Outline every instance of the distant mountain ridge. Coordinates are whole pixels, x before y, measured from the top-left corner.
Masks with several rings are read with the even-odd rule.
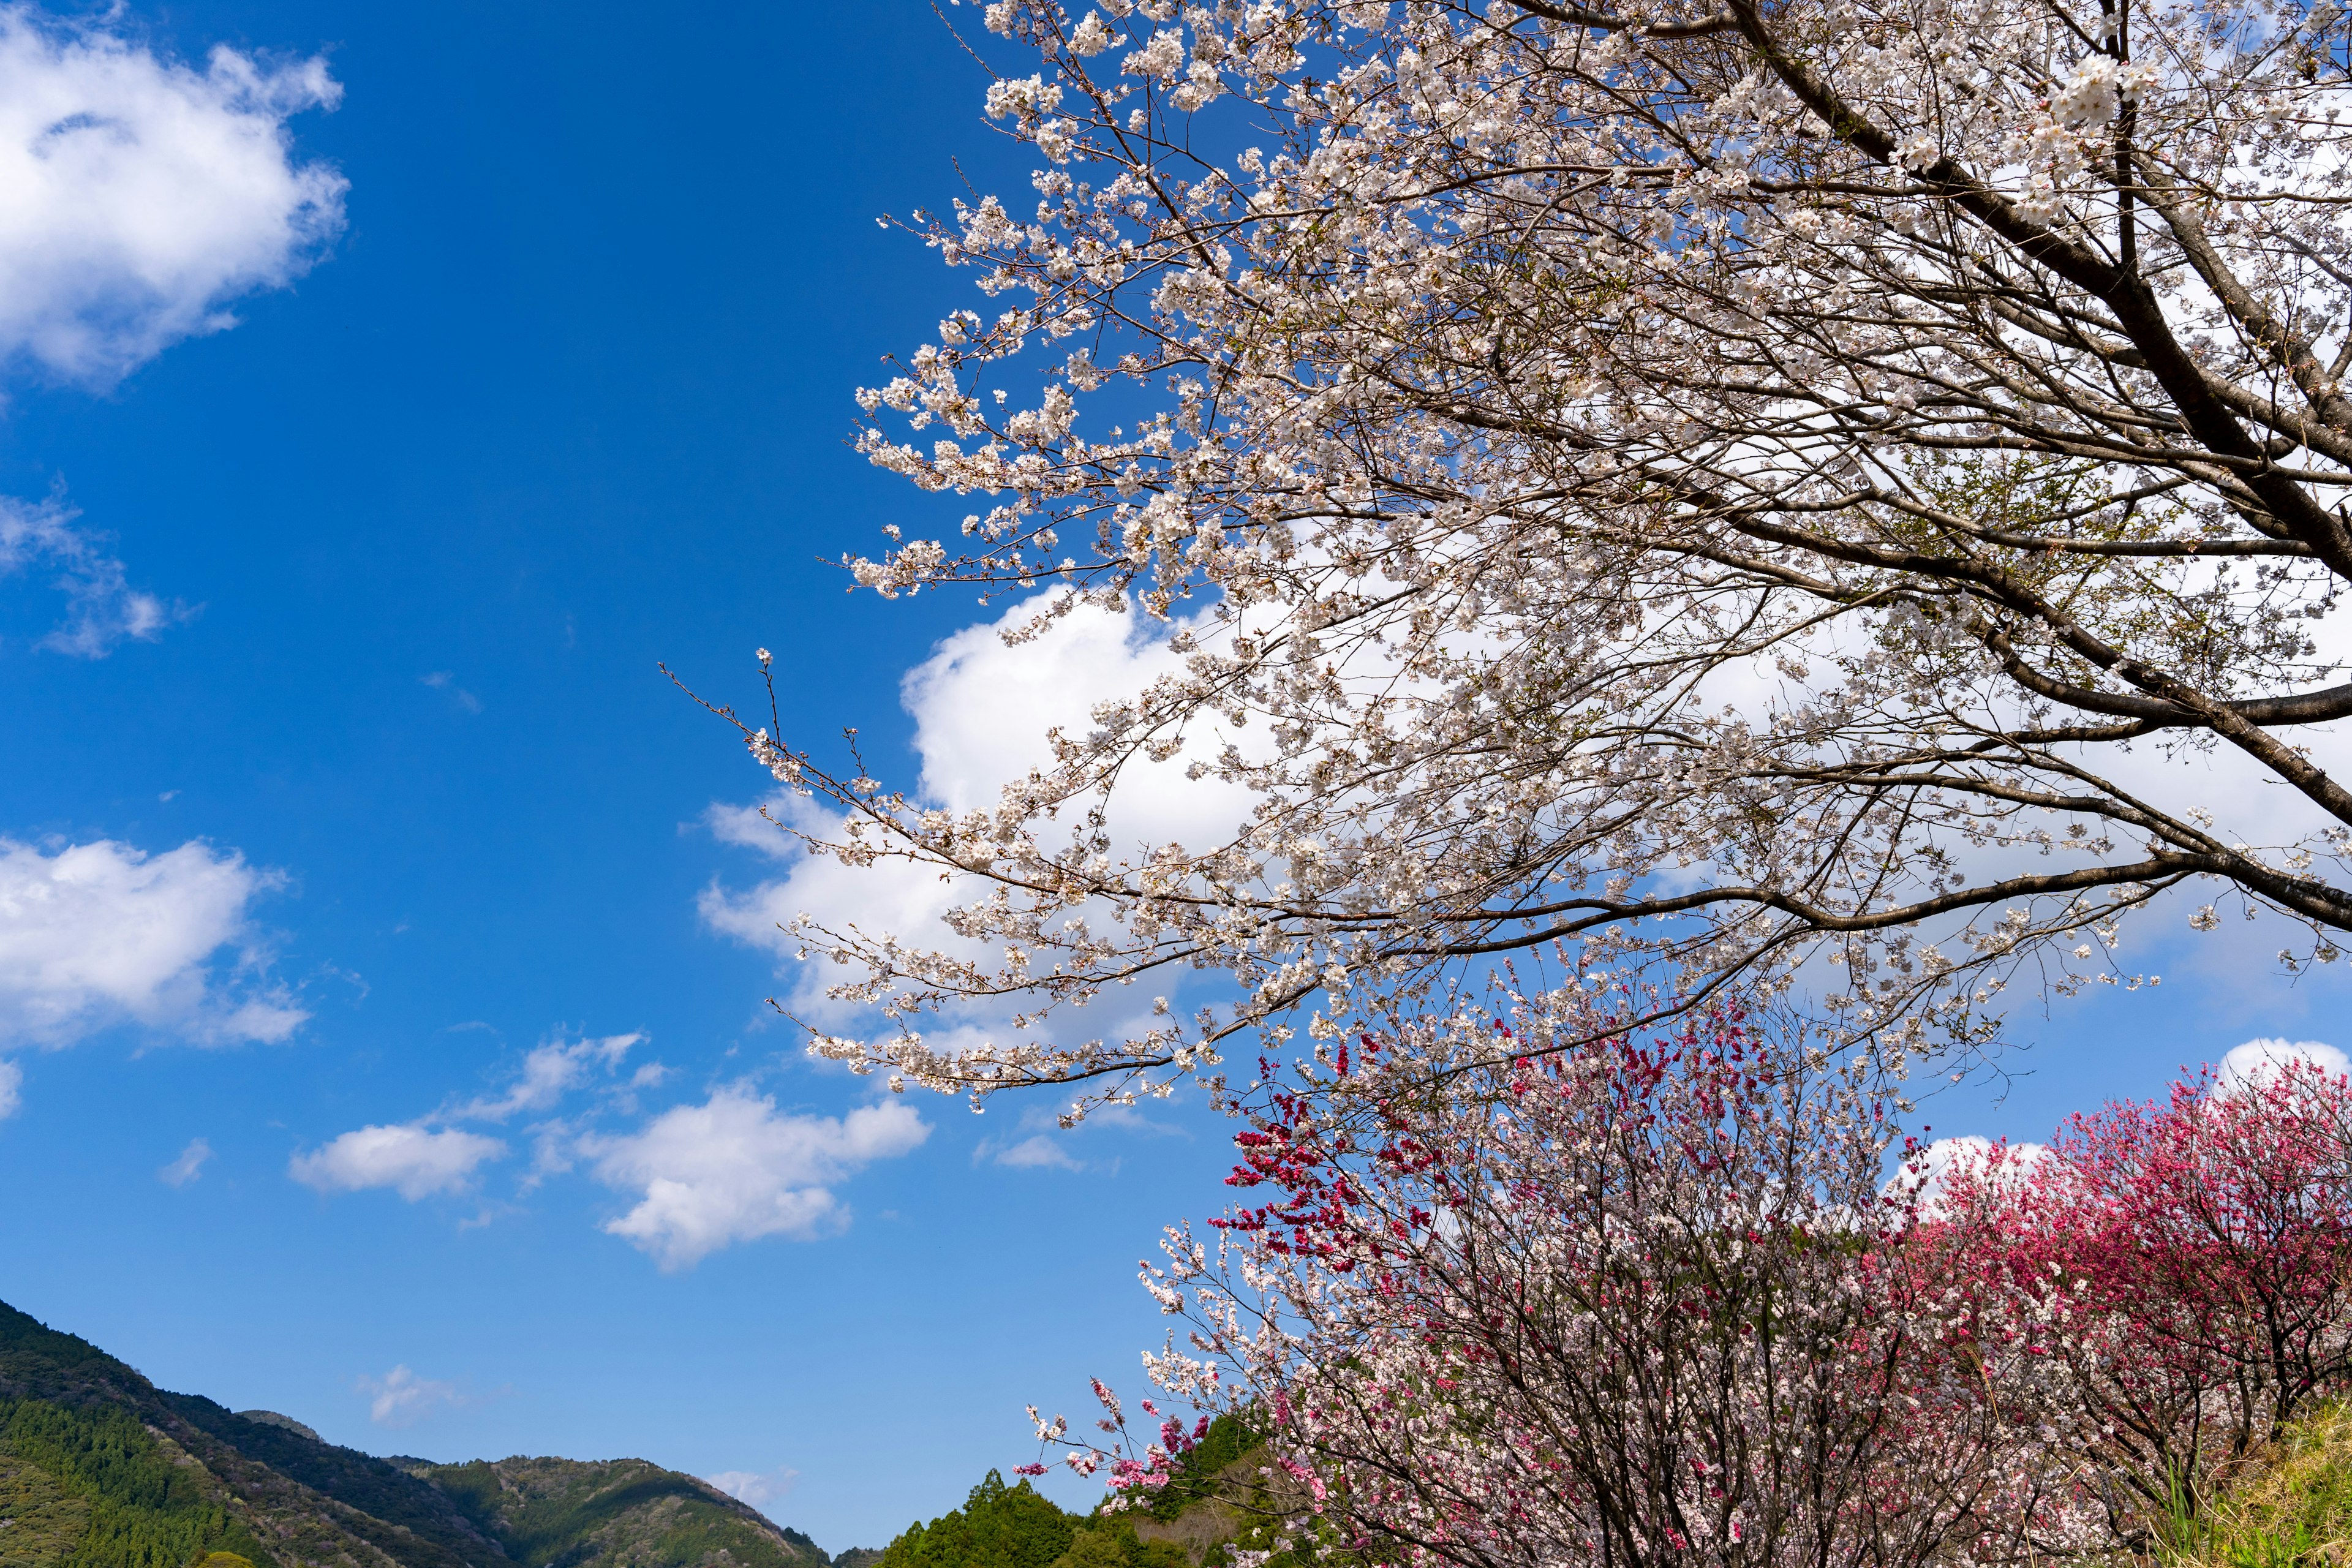
[[[169,1393],[99,1348],[0,1303],[0,1568],[861,1568],[873,1553],[852,1550],[832,1560],[803,1533],[781,1527],[703,1480],[637,1459],[597,1461],[520,1458],[453,1466],[380,1458],[326,1442],[304,1424],[272,1411],[233,1412],[205,1396]]]

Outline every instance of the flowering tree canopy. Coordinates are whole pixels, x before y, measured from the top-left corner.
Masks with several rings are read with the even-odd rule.
[[[1894,1109],[1859,1066],[1713,1005],[1665,1031],[1628,1031],[1570,1054],[1550,1047],[1606,1032],[1628,998],[1574,986],[1511,1002],[1505,1018],[1473,1009],[1362,1037],[1255,1098],[1233,1183],[1244,1193],[1213,1251],[1179,1228],[1145,1283],[1190,1329],[1186,1346],[1147,1360],[1156,1382],[1181,1399],[1255,1411],[1297,1535],[1357,1549],[1367,1563],[1491,1568],[1587,1563],[1906,1568],[2019,1556],[2035,1534],[2063,1533],[2046,1469],[1990,1400],[1971,1342],[1944,1332],[1951,1282],[1908,1265],[1915,1205],[1879,1195]],[[1136,1496],[1182,1446],[1181,1426],[1114,1468],[1113,1487]]]
[[[990,811],[940,811],[756,732],[760,762],[848,811],[848,831],[816,845],[854,863],[903,856],[970,885],[952,947],[812,921],[802,937],[901,1021],[896,1038],[824,1047],[943,1089],[1091,1079],[1105,1093],[1213,1068],[1216,1041],[1242,1028],[1542,943],[1667,958],[1700,994],[1729,975],[1782,976],[1810,954],[1843,965],[1829,1003],[1847,1032],[1927,1042],[1986,1038],[1990,997],[2025,962],[2060,988],[2137,979],[2113,965],[2119,918],[2194,882],[2306,928],[2288,963],[2331,959],[2352,920],[2352,792],[2308,743],[2352,704],[2314,635],[2351,573],[2352,129],[2343,14],[2331,0],[996,0],[988,112],[1039,156],[1034,201],[987,198],[916,226],[998,313],[959,310],[865,402],[864,452],[926,489],[985,498],[957,540],[905,539],[854,572],[878,592],[1043,587],[1041,622],[1087,603],[1162,618],[1170,672],[1097,712]],[[1045,1011],[1192,966],[1237,977],[1237,1005],[1082,1045],[1045,1043]],[[1128,837],[1118,790],[1153,763],[1225,782],[1255,803],[1236,835],[1203,844]],[[922,1043],[925,1013],[1018,994],[1025,1037],[950,1053]],[[2199,802],[2150,778],[2168,759],[2203,750],[2274,788]]]
[[[1188,1333],[1146,1364],[1162,1391],[1202,1407],[1247,1411],[1265,1442],[1260,1505],[1281,1520],[1275,1532],[1399,1565],[1718,1563],[1727,1568],[2012,1563],[2156,1552],[2185,1494],[2192,1507],[2315,1397],[2341,1396],[2352,1377],[2352,1079],[2297,1061],[2251,1085],[2186,1079],[2159,1104],[2116,1104],[2070,1121],[2042,1156],[1994,1145],[1941,1165],[1912,1142],[1896,1180],[1883,1182],[1899,1107],[1863,1056],[1825,1052],[1796,1030],[1718,1000],[1666,1027],[1612,1029],[1645,1011],[1623,988],[1580,984],[1437,1016],[1426,1009],[1275,1076],[1247,1099],[1231,1208],[1212,1247],[1176,1226],[1143,1282]],[[1109,1442],[1066,1457],[1130,1500],[1166,1483],[1192,1438],[1174,1416],[1139,1438],[1099,1383]]]
[[[2290,1060],[2248,1082],[2179,1081],[2163,1104],[2118,1103],[2069,1121],[2042,1158],[2023,1162],[2007,1149],[1958,1163],[1940,1178],[1939,1215],[1913,1240],[1929,1273],[1964,1282],[1961,1332],[1998,1376],[2013,1416],[2035,1424],[2053,1451],[2107,1481],[2104,1501],[2119,1533],[2145,1550],[2173,1491],[2272,1441],[2314,1394],[2340,1392],[2352,1373],[2352,1080],[2309,1062]]]

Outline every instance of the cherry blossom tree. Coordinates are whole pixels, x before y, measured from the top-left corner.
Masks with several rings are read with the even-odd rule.
[[[2200,929],[2227,903],[2300,928],[2284,964],[2333,961],[2351,920],[2352,793],[2321,745],[2352,702],[2318,637],[2352,569],[2352,137],[2344,10],[2323,0],[995,0],[967,41],[992,67],[986,112],[1036,157],[1033,194],[980,198],[909,226],[981,291],[863,399],[863,451],[967,516],[850,566],[877,592],[1040,590],[1028,636],[1083,605],[1130,612],[1160,626],[1171,671],[1097,711],[990,810],[946,811],[762,729],[745,735],[761,763],[846,815],[811,846],[853,865],[909,860],[964,889],[949,937],[805,920],[806,952],[847,964],[839,995],[881,1005],[895,1031],[820,1047],[943,1089],[1084,1083],[1081,1101],[1215,1073],[1220,1042],[1249,1027],[1333,1038],[1343,1011],[1541,944],[1689,976],[1672,1005],[1694,1005],[1736,976],[1769,989],[1811,958],[1835,967],[1822,1001],[1845,1035],[1909,1048],[1990,1039],[2004,984],[2139,984],[2115,953],[2125,921],[2175,888]],[[1244,789],[1255,807],[1229,838],[1175,843],[1121,814],[1122,789],[1156,766]],[[1231,975],[1236,1001],[1078,1041],[1051,1016],[1119,984],[1167,992],[1193,969]],[[1008,1036],[955,1050],[925,1043],[926,1020],[1010,998],[1022,1009]],[[2181,760],[2227,764],[2202,796]]]

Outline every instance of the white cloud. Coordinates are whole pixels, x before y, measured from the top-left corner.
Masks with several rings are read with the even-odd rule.
[[[1032,639],[1008,646],[1003,634],[1030,623],[1041,601],[1013,605],[998,622],[971,626],[945,639],[902,682],[902,701],[917,725],[914,743],[922,763],[921,786],[925,795],[955,811],[993,808],[1003,785],[1051,761],[1048,728],[1082,735],[1094,730],[1093,710],[1106,701],[1130,700],[1156,679],[1182,673],[1185,658],[1165,646],[1172,627],[1139,614],[1118,614],[1089,605],[1073,610]],[[1186,779],[1185,767],[1196,757],[1214,758],[1225,737],[1197,736],[1186,752],[1158,763],[1139,761],[1121,780],[1113,835],[1208,844],[1230,838],[1243,824],[1255,798],[1238,785]],[[1181,623],[1206,644],[1223,640],[1205,615]]]
[[[499,1140],[454,1129],[433,1131],[417,1124],[373,1125],[345,1132],[314,1152],[295,1154],[289,1162],[289,1173],[297,1181],[326,1194],[389,1187],[409,1201],[466,1190],[480,1164],[504,1155],[507,1146]]]
[[[844,1223],[846,1216],[827,1184],[872,1161],[903,1154],[923,1142],[930,1129],[905,1102],[894,1100],[856,1110],[838,1119],[777,1113],[773,1100],[736,1086],[716,1090],[704,1104],[673,1108],[629,1136],[583,1140],[600,1178],[614,1188],[640,1194],[635,1206],[604,1227],[654,1257],[666,1272],[680,1269],[732,1243],[779,1235],[805,1238]]]
[[[251,960],[247,905],[283,879],[196,841],[152,857],[120,842],[102,840],[46,854],[36,847],[0,837],[0,1043],[22,1040],[59,1047],[111,1024],[128,1021],[202,1043],[284,1040],[308,1017],[278,990],[249,979],[226,989],[216,983],[213,960],[225,947],[240,946]]]
[[[449,1112],[449,1119],[499,1122],[518,1113],[548,1109],[587,1079],[599,1067],[608,1072],[617,1068],[627,1051],[646,1037],[640,1032],[599,1038],[586,1038],[567,1044],[560,1040],[537,1047],[526,1056],[522,1072],[504,1094],[489,1099],[477,1099]],[[631,1087],[641,1081],[659,1081],[658,1064],[647,1064],[656,1073],[649,1080],[642,1068]]]
[[[1183,658],[1166,648],[1167,625],[1083,605],[1025,642],[1007,645],[1003,634],[1030,625],[1043,596],[947,637],[902,682],[902,702],[914,721],[922,798],[953,810],[994,808],[1003,785],[1052,762],[1049,728],[1083,735],[1093,729],[1092,710],[1107,700],[1131,697],[1159,678],[1181,672]],[[853,926],[985,962],[992,946],[961,939],[940,922],[949,909],[975,891],[961,878],[943,881],[936,869],[893,859],[857,868],[800,852],[796,841],[752,807],[714,805],[704,820],[720,841],[759,848],[787,862],[783,874],[740,890],[713,884],[701,894],[698,910],[709,929],[788,958],[799,946],[786,929],[804,910],[836,931]],[[1180,753],[1158,763],[1138,757],[1124,773],[1107,829],[1124,848],[1177,841],[1196,849],[1230,841],[1245,822],[1255,797],[1238,784],[1184,776],[1191,761],[1214,755],[1231,737],[1202,731]],[[814,837],[838,837],[839,817],[804,796],[781,792],[763,803],[771,816]],[[822,996],[830,967],[812,965],[795,973],[795,1005],[807,1016],[847,1023],[854,1014]],[[978,1045],[1013,1008],[986,1013],[965,1006],[925,1035],[943,1050],[963,1031]],[[1204,616],[1182,624],[1207,644],[1223,636]],[[1088,1023],[1090,1033],[1108,1028],[1109,1019]]]
[[[158,1170],[158,1179],[173,1187],[182,1187],[200,1178],[203,1166],[213,1157],[214,1152],[206,1139],[200,1136],[194,1139],[174,1160]]]
[[[1916,1162],[1908,1165],[1887,1184],[1890,1188],[1918,1191],[1921,1212],[1931,1216],[1940,1212],[1950,1172],[1981,1165],[2000,1145],[1979,1135],[1965,1135],[1934,1140]],[[2046,1146],[2032,1142],[2006,1145],[2011,1159],[2005,1173],[2006,1179],[2019,1179],[2049,1155]]]
[[[104,548],[106,538],[74,527],[79,513],[56,498],[36,504],[0,496],[0,578],[38,566],[54,572],[53,584],[65,595],[68,607],[68,619],[40,640],[40,647],[88,658],[102,658],[125,639],[154,640],[166,626],[193,613],[183,606],[166,606],[158,597],[130,587],[124,564]]]
[[[21,1104],[22,1068],[15,1062],[0,1058],[0,1121],[15,1113]]]
[[[481,1167],[509,1153],[505,1141],[453,1125],[463,1122],[501,1124],[529,1113],[550,1111],[576,1090],[605,1079],[593,1106],[579,1116],[542,1118],[525,1126],[533,1157],[517,1189],[530,1193],[552,1176],[571,1171],[583,1152],[583,1124],[600,1110],[635,1114],[637,1090],[659,1083],[667,1072],[659,1063],[644,1064],[625,1082],[613,1080],[631,1049],[646,1037],[641,1031],[607,1037],[553,1040],[527,1053],[520,1069],[500,1092],[461,1101],[453,1100],[414,1121],[367,1126],[341,1134],[315,1151],[297,1153],[289,1160],[289,1175],[324,1193],[389,1187],[411,1201],[469,1191]]]
[[[801,856],[784,876],[738,892],[712,884],[699,896],[698,913],[712,930],[786,957],[798,948],[786,929],[799,913],[809,910],[837,930],[854,925],[871,932],[891,931],[911,938],[925,932],[942,946],[953,947],[955,939],[938,922],[956,900],[956,889],[928,868],[887,859],[866,868],[848,868],[827,857]],[[708,819],[722,840],[752,845],[781,856],[796,850],[796,846],[750,808],[713,807]],[[820,837],[837,832],[838,817],[804,798],[787,794],[771,797],[766,808],[779,820]],[[825,976],[809,975],[802,989],[813,996]]]
[[[356,1380],[357,1390],[371,1398],[371,1420],[377,1424],[395,1427],[406,1427],[444,1407],[467,1403],[457,1387],[450,1383],[421,1378],[404,1363],[381,1377],[363,1376]]]
[[[2259,1085],[2289,1061],[2307,1062],[2329,1074],[2341,1076],[2352,1071],[2352,1058],[2334,1046],[2315,1041],[2291,1042],[2282,1038],[2255,1038],[2237,1046],[2225,1055],[2216,1072],[2215,1093],[2226,1094],[2238,1088]]]
[[[791,1491],[798,1478],[798,1471],[786,1467],[769,1472],[724,1471],[703,1479],[719,1489],[754,1508],[760,1508],[780,1500]]]
[[[63,378],[101,385],[113,382],[175,341],[235,324],[223,307],[237,295],[289,283],[341,229],[346,180],[324,163],[295,162],[285,124],[293,114],[335,104],[341,91],[319,58],[268,67],[228,47],[215,47],[202,70],[168,60],[100,23],[69,24],[22,5],[0,5],[0,361],[29,361]]]

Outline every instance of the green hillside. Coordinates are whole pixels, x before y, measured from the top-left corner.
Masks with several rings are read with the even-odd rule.
[[[970,1494],[963,1507],[927,1522],[913,1523],[883,1551],[875,1568],[1202,1568],[1235,1542],[1252,1543],[1262,1534],[1263,1487],[1255,1480],[1255,1439],[1241,1421],[1228,1415],[1214,1422],[1202,1443],[1177,1463],[1171,1482],[1146,1504],[1115,1513],[1067,1514],[1024,1480],[1009,1488],[993,1469]]]
[[[519,1568],[583,1568],[608,1563],[619,1568],[823,1568],[828,1559],[804,1535],[782,1530],[759,1513],[700,1480],[635,1458],[597,1462],[516,1458],[499,1461],[420,1468],[415,1474],[457,1501],[475,1525],[498,1541]]]
[[[0,1303],[0,1568],[865,1568],[876,1552],[848,1552],[835,1564],[814,1542],[699,1480],[637,1459],[594,1461],[519,1458],[455,1466],[383,1458],[325,1442],[301,1423],[268,1411],[237,1413],[202,1396],[170,1393],[94,1346]]]

